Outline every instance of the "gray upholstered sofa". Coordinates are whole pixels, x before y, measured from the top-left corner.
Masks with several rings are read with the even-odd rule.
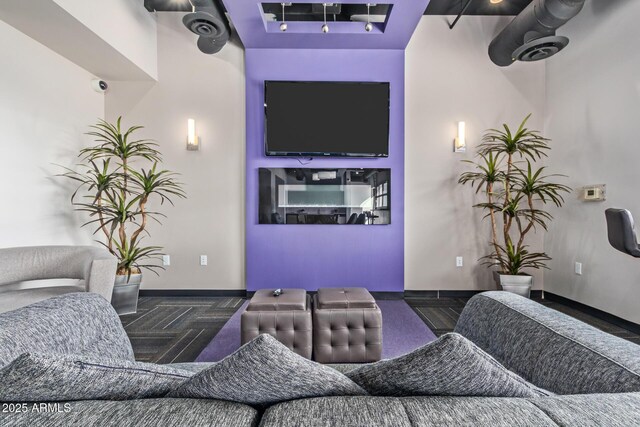
[[[88,246],[39,246],[35,247],[20,247],[0,249],[0,313],[22,307],[32,303],[63,294],[83,291],[96,293],[104,297],[107,301],[111,301],[117,265],[117,259],[104,249]],[[28,281],[42,281],[51,279],[77,279],[81,282],[65,283],[43,284],[39,282],[34,286],[24,285]]]
[[[303,399],[284,402],[259,410],[243,404],[216,400],[167,398],[123,401],[70,401],[69,411],[0,413],[0,426],[36,425],[185,426],[444,426],[640,426],[640,346],[606,334],[567,316],[520,297],[500,292],[487,292],[470,299],[457,326],[457,332],[469,338],[505,365],[533,383],[558,394],[550,397],[518,398],[432,396],[399,397],[347,396]],[[87,293],[61,298],[0,315],[0,367],[24,352],[55,351],[59,353],[109,354],[113,357],[132,359],[133,353],[128,339],[114,311],[104,299]],[[178,366],[186,370],[199,371],[203,364],[183,364]]]

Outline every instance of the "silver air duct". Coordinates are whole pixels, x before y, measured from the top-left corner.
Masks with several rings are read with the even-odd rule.
[[[199,49],[204,53],[209,54],[213,54],[218,52],[222,49],[229,39],[230,35],[230,28],[223,11],[215,0],[190,0],[195,10],[183,17],[183,23],[188,29],[200,37],[197,44]]]
[[[562,50],[569,42],[568,38],[554,35],[556,30],[578,14],[584,5],[585,0],[533,0],[520,14],[513,19],[491,43],[489,47],[489,56],[496,65],[503,66],[508,66],[517,60],[524,61],[536,61],[548,58]]]

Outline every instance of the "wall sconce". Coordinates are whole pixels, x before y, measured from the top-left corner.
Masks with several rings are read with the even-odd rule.
[[[199,138],[196,133],[195,123],[195,119],[188,119],[187,126],[187,150],[192,151],[198,151],[200,146],[199,142]]]
[[[466,152],[466,127],[464,121],[460,121],[458,124],[457,136],[454,141],[454,152],[459,153]]]

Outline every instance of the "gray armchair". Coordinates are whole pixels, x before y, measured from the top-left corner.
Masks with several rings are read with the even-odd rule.
[[[88,246],[41,246],[39,247],[21,247],[0,249],[0,312],[5,312],[56,296],[73,292],[91,292],[99,294],[107,300],[111,301],[117,265],[117,259],[104,249]],[[28,285],[23,282],[49,279],[77,279],[81,282],[49,285],[34,287],[32,283]]]

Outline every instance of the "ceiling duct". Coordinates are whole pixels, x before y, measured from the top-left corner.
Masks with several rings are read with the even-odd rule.
[[[585,0],[533,0],[522,12],[513,19],[491,43],[489,47],[489,56],[496,65],[503,66],[508,66],[517,60],[524,61],[536,61],[549,58],[567,46],[569,39],[561,36],[556,36],[555,31],[579,13],[584,5]]]
[[[200,36],[197,43],[198,47],[203,53],[212,54],[219,52],[229,40],[230,34],[230,27],[224,12],[217,2],[213,0],[191,0],[193,7],[193,12],[188,14],[183,17],[183,22],[186,27],[195,34]]]

